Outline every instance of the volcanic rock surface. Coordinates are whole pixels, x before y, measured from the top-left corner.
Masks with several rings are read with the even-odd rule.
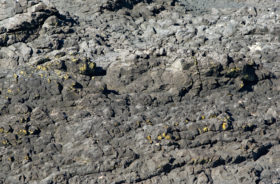
[[[256,183],[263,184],[280,183],[280,23],[280,2],[275,0],[88,0],[0,0],[0,184],[30,183],[56,184],[65,183],[139,183],[242,184]]]

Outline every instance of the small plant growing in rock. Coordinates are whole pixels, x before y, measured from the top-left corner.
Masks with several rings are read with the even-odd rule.
[[[227,122],[223,122],[222,124],[222,128],[223,130],[227,130],[228,128],[228,123]]]
[[[153,143],[152,139],[150,135],[149,134],[146,138],[149,142],[151,145]]]
[[[171,136],[169,134],[165,136],[166,141],[167,140],[171,140]]]
[[[27,135],[28,134],[27,130],[23,129],[20,129],[18,133],[20,135]]]
[[[204,127],[203,130],[203,132],[208,132],[209,131],[208,127]]]
[[[158,135],[157,139],[160,141],[163,139],[161,135]]]
[[[13,92],[12,89],[9,88],[7,91],[7,93],[11,94]]]
[[[79,69],[81,73],[84,73],[85,72],[87,68],[86,64],[82,64],[82,67],[81,65]]]

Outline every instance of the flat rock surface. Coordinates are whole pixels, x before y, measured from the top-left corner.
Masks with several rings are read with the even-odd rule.
[[[0,0],[0,184],[28,183],[32,184],[67,183],[71,184],[82,183],[147,183],[243,184],[254,183],[263,184],[280,183],[280,26],[280,2],[276,0],[230,0],[172,0],[41,0]]]

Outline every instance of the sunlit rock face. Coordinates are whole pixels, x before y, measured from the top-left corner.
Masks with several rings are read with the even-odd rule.
[[[280,66],[279,55],[280,41],[279,2],[270,0],[266,1],[189,0],[183,1],[141,0],[0,0],[0,176],[0,183],[192,183],[200,184],[237,183],[280,183],[279,162]]]

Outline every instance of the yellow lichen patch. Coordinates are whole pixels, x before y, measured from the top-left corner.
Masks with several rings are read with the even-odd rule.
[[[240,71],[240,68],[234,67],[232,68],[228,68],[226,71],[226,73],[230,75],[230,74],[234,74]]]
[[[204,120],[205,118],[205,116],[203,114],[201,117],[201,120]]]
[[[41,77],[42,79],[44,76],[42,73],[38,75]]]
[[[69,79],[69,75],[67,74],[66,74],[62,77],[66,80]]]
[[[20,129],[18,133],[18,134],[23,135],[27,135],[28,134],[27,130],[24,129]]]
[[[246,129],[248,126],[249,125],[242,125],[242,129]]]
[[[89,65],[89,67],[91,70],[95,68],[95,63],[91,62]]]
[[[79,60],[76,58],[72,57],[72,59],[71,59],[73,63],[75,63]]]
[[[76,82],[72,82],[71,87],[71,89],[75,89],[76,87],[77,82],[76,84]]]
[[[225,72],[226,72],[226,76],[227,75],[230,77],[236,77],[240,71],[241,69],[237,67],[232,67],[234,68],[227,68]]]
[[[208,130],[208,127],[204,127],[203,130],[203,132],[208,132],[209,128]]]
[[[38,130],[39,129],[34,129],[32,130],[28,130],[28,133],[31,135],[37,132]]]
[[[228,123],[224,122],[222,124],[222,129],[225,130],[227,129],[227,124]]]
[[[186,125],[188,122],[189,124],[189,120],[185,120]]]
[[[245,87],[244,86],[244,83],[242,81],[239,86],[241,88]]]
[[[13,75],[14,79],[18,79],[18,75],[16,74]]]
[[[171,140],[171,136],[170,135],[166,135],[165,138],[167,140]]]
[[[84,64],[79,68],[80,72],[85,72],[87,68],[86,64]]]
[[[38,70],[41,70],[46,71],[48,69],[44,66],[39,65],[35,68]]]
[[[21,75],[25,75],[27,73],[24,71],[20,71],[20,72]]]
[[[61,71],[56,69],[55,68],[55,73],[58,75],[62,74],[61,73]]]
[[[141,122],[139,121],[137,121],[136,124],[139,128],[141,126]]]
[[[12,92],[13,91],[9,88],[7,91],[7,93],[11,94]]]
[[[196,57],[194,55],[192,58],[194,61],[194,65],[198,65],[198,62]]]
[[[0,133],[4,133],[4,128],[1,127],[0,129]]]
[[[174,125],[174,126],[178,126],[179,124],[179,122],[175,122]]]
[[[92,75],[91,80],[94,80],[96,78],[93,76]]]
[[[21,118],[20,119],[20,123],[23,123],[27,121],[27,119],[23,117]]]
[[[8,156],[8,160],[12,162],[14,161],[14,157],[12,156],[10,156],[9,158]]]
[[[164,137],[166,137],[166,133],[162,133],[162,137],[166,138]]]
[[[240,68],[236,67],[232,68],[231,67],[230,72],[236,72],[240,71]]]
[[[4,140],[3,139],[2,144],[5,145],[9,144],[8,140]]]
[[[153,142],[151,139],[151,136],[149,135],[146,137],[150,144],[154,143]]]
[[[24,158],[24,160],[29,161],[31,161],[31,157],[29,155],[25,155]]]
[[[160,135],[159,134],[157,138],[159,141],[162,140],[162,136]]]
[[[48,77],[47,82],[50,83],[51,83],[51,81]]]

